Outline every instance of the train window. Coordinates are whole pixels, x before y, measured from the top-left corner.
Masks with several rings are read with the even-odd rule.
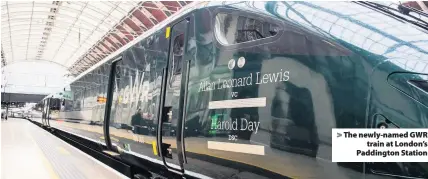
[[[182,56],[184,51],[184,34],[182,34],[178,35],[174,40],[174,42],[173,51],[175,56]]]
[[[406,94],[410,97],[426,106],[428,106],[428,75],[424,74],[403,73],[399,72],[401,73],[392,73],[388,78],[388,83],[400,91],[404,92]]]
[[[428,81],[426,80],[421,80],[417,79],[419,80],[409,80],[408,82],[412,87],[413,85],[412,91],[411,93],[413,98],[426,106],[428,106]]]
[[[408,83],[410,83],[412,85],[425,92],[428,93],[428,81],[426,80],[409,80]]]
[[[279,30],[279,26],[271,23],[258,20],[246,17],[229,14],[220,13],[216,15],[215,24],[215,33],[218,41],[225,45],[229,45],[246,42],[253,41],[275,36]]]
[[[184,53],[184,34],[179,34],[174,38],[173,45],[173,49],[172,68],[172,76],[181,74],[181,65],[182,57]]]

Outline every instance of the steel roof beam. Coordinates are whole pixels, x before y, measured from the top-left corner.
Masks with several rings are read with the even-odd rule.
[[[28,35],[27,47],[26,52],[26,58],[28,58],[28,50],[29,46],[31,29],[33,20],[32,18],[33,16],[33,12],[31,15],[30,25]],[[32,8],[34,11],[34,1],[31,3],[33,4]]]
[[[116,44],[111,44],[114,46],[109,46],[105,44],[105,40],[106,41],[110,43],[112,43],[112,41],[111,39],[107,40],[107,39],[110,34],[110,32],[109,31],[106,35],[97,42],[95,46],[98,46],[105,51],[107,51],[112,52],[116,50],[116,48],[121,48],[116,46],[118,45]],[[81,58],[83,58],[91,52],[94,48],[90,48],[85,54],[83,54]],[[117,3],[115,8],[117,8],[118,4]],[[77,62],[79,61],[75,62],[75,63],[79,63]],[[74,65],[73,68],[75,67]]]
[[[152,14],[146,9],[145,8],[145,7],[142,2],[138,8],[139,12],[140,12],[145,16],[147,17],[150,22],[154,25],[158,24],[158,22],[154,15]]]
[[[56,57],[58,53],[65,41],[65,40],[69,35],[72,28],[73,27],[75,26],[78,20],[83,13],[84,9],[87,7],[88,3],[87,1],[86,3],[83,7],[79,14],[76,17],[73,23],[73,24],[68,31],[66,37],[56,51],[53,58],[52,59],[52,60],[56,58],[54,57]],[[70,58],[66,59],[69,60],[69,59]]]
[[[161,11],[162,11],[165,16],[168,17],[172,14],[170,13],[168,8],[165,8],[167,7],[163,4],[157,1],[152,1],[153,4]],[[167,12],[170,14],[165,13]]]
[[[128,19],[138,27],[138,30],[133,29],[135,28],[129,27],[131,28],[135,31],[142,31],[141,33],[149,29],[137,19],[139,18],[135,18],[133,15],[134,11],[135,11],[138,9],[134,7],[130,12],[128,12],[124,11],[121,7],[118,8],[122,10],[122,12],[123,12],[127,14],[128,15],[123,18],[122,19],[122,24],[125,24],[129,26],[130,25],[126,23],[127,18]],[[142,25],[143,27],[139,26]],[[141,23],[138,23],[139,22]],[[138,25],[139,24],[141,25]]]
[[[9,29],[10,45],[12,46],[10,46],[12,50],[11,49],[12,59],[11,61],[15,60],[14,59],[13,47],[12,38],[11,31],[12,33],[11,28],[9,24]],[[10,15],[8,3],[6,0],[7,15],[8,19],[8,23],[10,24]]]
[[[103,20],[98,24],[96,28],[94,28],[94,30],[89,34],[92,35],[98,27],[100,25],[104,23],[105,21],[110,15],[106,15],[108,16],[105,16]],[[116,9],[114,8],[112,8],[109,12],[109,14]],[[76,49],[72,54],[76,53],[77,50],[81,48],[76,48]],[[83,42],[85,43],[87,39]],[[65,63],[66,63],[69,61],[67,60]],[[68,59],[70,59],[69,57]]]

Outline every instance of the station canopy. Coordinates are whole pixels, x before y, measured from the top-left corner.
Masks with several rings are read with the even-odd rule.
[[[75,76],[81,73],[142,34],[146,31],[178,11],[191,3],[187,1],[105,1],[98,2],[94,1],[89,2],[79,1],[41,1],[37,2],[9,1],[1,1],[1,46],[2,66],[4,67],[10,64],[26,61],[47,62],[56,64],[65,68],[71,76]]]

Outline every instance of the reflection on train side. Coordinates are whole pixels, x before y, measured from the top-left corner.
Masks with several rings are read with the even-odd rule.
[[[293,150],[298,153],[303,153],[315,157],[318,151],[318,137],[314,114],[312,98],[310,92],[307,88],[300,88],[293,84],[288,82],[283,83],[278,85],[276,89],[274,98],[272,104],[272,131],[270,144],[274,148],[279,148],[285,150]],[[305,109],[302,112],[301,109]]]
[[[367,107],[370,115],[380,111],[394,117],[388,121],[394,121],[398,126],[426,127],[426,108],[394,90],[385,80],[391,71],[385,69],[412,71],[417,70],[404,68],[398,61],[388,60],[390,53],[379,52],[378,44],[372,49],[347,39],[352,33],[344,37],[337,34],[338,29],[344,29],[336,24],[326,27],[316,24],[328,24],[326,19],[307,20],[317,13],[323,13],[325,17],[340,18],[329,10],[331,4],[299,2],[258,2],[264,4],[252,7],[250,3],[235,4],[246,8],[259,10],[272,17],[254,19],[229,12],[216,16],[211,9],[201,9],[191,17],[187,39],[188,47],[184,55],[177,51],[171,66],[180,66],[182,58],[190,61],[189,79],[186,90],[188,95],[183,133],[184,137],[186,161],[183,169],[216,178],[389,178],[368,174],[372,170],[415,177],[427,176],[426,164],[395,164],[331,163],[331,128],[366,128],[379,120],[367,121]],[[152,144],[156,139],[158,124],[157,119],[166,119],[161,132],[163,143],[171,144],[173,161],[177,156],[178,111],[177,106],[181,88],[181,68],[172,68],[167,83],[167,95],[163,114],[158,115],[162,74],[168,55],[168,41],[160,34],[154,34],[126,51],[116,67],[114,78],[113,101],[109,128],[112,142],[125,150],[160,160],[154,153]],[[71,87],[76,100],[66,103],[65,112],[60,113],[59,120],[52,120],[50,125],[98,140],[103,140],[103,117],[106,105],[94,103],[97,96],[105,96],[107,80],[99,74],[105,74],[102,69],[76,82]],[[339,9],[340,13],[356,14],[363,10],[377,15],[375,21],[390,18],[354,4],[349,10]],[[319,35],[320,30],[346,42],[336,42],[329,35]],[[289,80],[279,80],[279,75],[289,71]],[[377,36],[385,36],[378,27],[371,27]],[[238,85],[228,88],[224,80],[235,81]],[[410,93],[420,101],[425,102],[421,93]],[[252,76],[253,81],[239,84],[239,80]],[[339,17],[354,23],[353,17],[346,15]],[[411,58],[416,58],[415,54],[422,56],[427,54],[421,50],[413,54]],[[225,48],[229,44],[242,43],[234,48]],[[379,60],[388,61],[378,69]],[[374,97],[368,100],[370,89]],[[213,87],[205,90],[207,82]],[[399,88],[405,85],[393,83]],[[213,19],[212,24],[205,19]],[[352,4],[338,3],[342,6]],[[393,170],[384,168],[392,166]],[[395,33],[387,29],[388,33]]]

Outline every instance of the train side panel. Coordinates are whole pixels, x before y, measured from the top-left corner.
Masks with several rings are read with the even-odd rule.
[[[105,108],[105,101],[100,99],[106,98],[109,75],[111,67],[111,62],[106,62],[106,63],[93,70],[74,82],[70,84],[70,89],[72,96],[72,98],[61,100],[62,105],[61,109],[56,118],[53,118],[49,121],[51,126],[61,130],[89,138],[90,139],[97,142],[105,143],[103,128]]]
[[[426,164],[340,163],[331,163],[331,128],[372,128],[384,125],[391,127],[427,127],[426,112],[426,68],[410,68],[403,64],[402,60],[410,60],[412,64],[427,65],[420,59],[427,56],[427,49],[410,45],[406,36],[390,29],[384,29],[385,22],[392,23],[396,20],[378,12],[350,2],[334,3],[341,8],[333,7],[331,3],[289,2],[249,2],[219,3],[213,2],[210,6],[198,9],[175,20],[123,52],[118,62],[107,62],[71,84],[72,100],[64,100],[58,116],[50,121],[51,126],[105,144],[103,124],[110,71],[114,71],[112,104],[108,129],[113,146],[121,159],[148,170],[161,168],[164,175],[166,169],[158,150],[157,138],[162,136],[163,142],[171,145],[171,158],[166,159],[168,163],[183,167],[185,175],[218,178],[387,178],[393,175],[427,178]],[[183,94],[187,94],[183,127],[181,125],[179,104]],[[162,114],[158,114],[163,80],[166,81],[166,96]],[[394,26],[404,28],[410,33],[422,38],[421,31],[396,22]],[[412,57],[395,50],[404,45],[414,49]],[[354,14],[372,14],[376,23],[366,23],[364,17]],[[168,79],[162,79],[168,59],[169,63]],[[165,121],[158,136],[158,119]],[[186,16],[188,24],[175,28]],[[180,129],[184,137],[184,146],[180,146],[182,139],[178,138]],[[185,150],[183,156],[180,152],[180,147]],[[187,85],[181,82],[188,78]],[[384,47],[389,44],[396,44],[391,47]],[[187,61],[190,67],[187,72]]]
[[[350,7],[348,12],[333,8],[326,3],[297,2],[293,5],[288,2],[253,2],[251,3],[237,3],[229,7],[214,7],[197,11],[194,26],[194,37],[189,38],[195,45],[187,50],[187,59],[192,60],[189,75],[188,94],[185,127],[186,169],[215,178],[225,178],[233,176],[244,178],[362,178],[388,178],[392,175],[381,174],[389,165],[382,163],[331,163],[331,128],[372,128],[367,111],[372,106],[368,101],[373,85],[381,85],[373,79],[372,72],[384,61],[392,57],[379,55],[379,46],[371,48],[361,41],[351,38],[355,33],[339,33],[338,31],[353,27],[373,32],[377,36],[394,39],[406,39],[398,33],[380,28],[382,21],[389,21],[390,17],[359,5],[347,2],[340,3],[341,7]],[[414,116],[419,113],[426,113],[422,106],[411,100],[385,101],[381,103],[384,109],[395,106],[412,104],[397,121],[401,121],[402,127],[426,127],[426,122],[414,123],[408,116],[424,121],[425,116]],[[426,167],[422,164],[408,165],[413,171],[404,171],[398,175],[417,177],[426,177]],[[377,24],[363,24],[359,16],[353,17],[342,15],[351,13],[364,12],[378,15]],[[326,18],[350,22],[349,27],[331,25]],[[422,36],[423,32],[413,28],[412,33]],[[394,69],[397,65],[393,63],[384,69]],[[382,85],[381,91],[390,90],[388,86]],[[397,97],[401,95],[396,92],[391,94]],[[426,56],[426,52],[420,51],[420,55]],[[387,36],[391,32],[395,37]],[[319,18],[311,18],[321,14]]]

